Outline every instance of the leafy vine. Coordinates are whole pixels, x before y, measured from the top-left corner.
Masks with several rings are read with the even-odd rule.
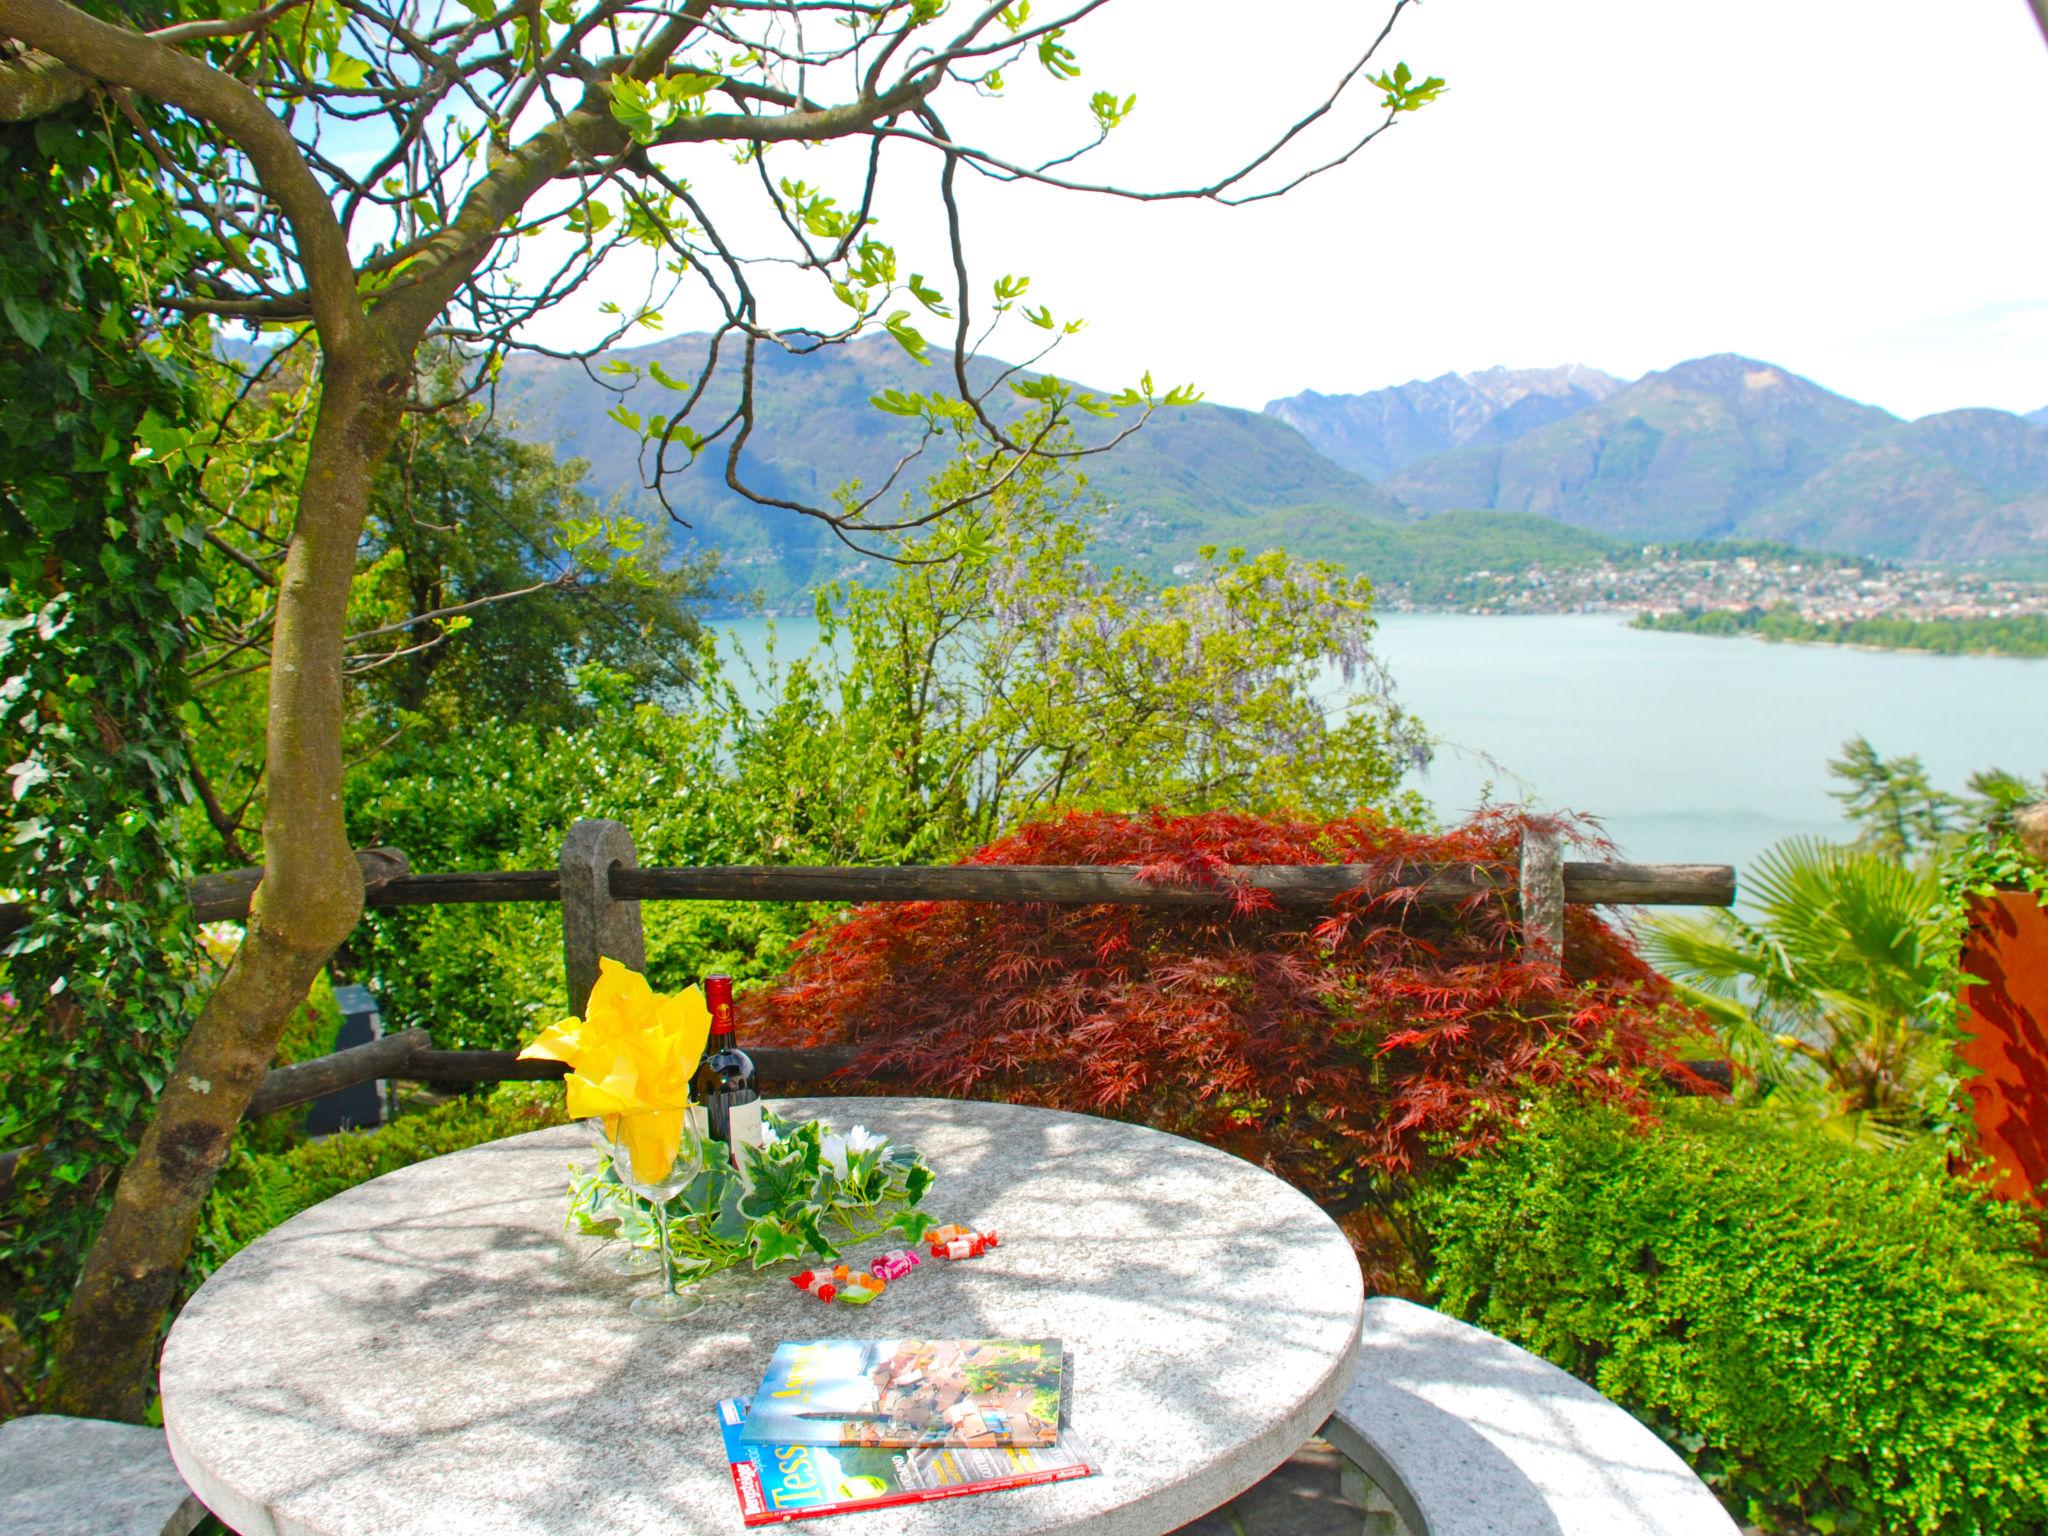
[[[173,348],[190,344],[147,319],[148,295],[180,253],[175,217],[150,203],[150,184],[124,178],[117,136],[88,101],[32,126],[0,125],[0,759],[11,778],[9,834],[0,848],[0,895],[22,904],[21,924],[0,940],[0,1153],[22,1149],[0,1187],[0,1292],[38,1355],[175,1056],[198,961],[177,828],[190,788],[180,659],[187,620],[208,604],[192,468],[158,463],[139,445],[156,426],[199,416],[198,389]]]
[[[936,1223],[917,1207],[935,1177],[919,1152],[856,1128],[841,1136],[821,1121],[789,1122],[764,1111],[764,1144],[743,1149],[745,1176],[727,1162],[725,1143],[699,1139],[700,1172],[676,1197],[670,1210],[669,1239],[680,1279],[691,1282],[748,1261],[755,1268],[812,1254],[835,1260],[842,1249],[894,1233],[913,1243]],[[573,1168],[568,1224],[586,1235],[623,1239],[642,1246],[654,1241],[655,1225],[645,1206],[619,1180],[606,1154],[591,1169]]]

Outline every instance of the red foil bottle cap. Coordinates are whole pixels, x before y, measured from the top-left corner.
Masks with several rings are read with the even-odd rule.
[[[708,975],[703,982],[704,997],[709,1011],[711,1032],[715,1034],[733,1033],[734,1027],[732,978],[727,975]]]

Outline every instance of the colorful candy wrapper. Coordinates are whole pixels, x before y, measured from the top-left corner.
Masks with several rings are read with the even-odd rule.
[[[829,1302],[840,1292],[831,1274],[807,1270],[792,1277],[792,1284],[815,1295],[822,1301]]]
[[[882,1294],[886,1287],[885,1282],[871,1274],[861,1273],[850,1276],[845,1287],[838,1292],[838,1299],[845,1303],[856,1305],[866,1305]]]
[[[921,1263],[915,1252],[905,1249],[890,1252],[879,1257],[872,1262],[871,1269],[874,1275],[885,1282],[899,1279]]]
[[[930,1252],[933,1257],[954,1260],[976,1257],[999,1245],[998,1235],[993,1232],[979,1234],[971,1233],[931,1243]]]

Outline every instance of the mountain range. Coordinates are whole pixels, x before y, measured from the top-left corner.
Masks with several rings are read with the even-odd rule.
[[[1539,559],[1545,541],[1575,551],[1569,528],[1638,543],[1722,538],[1771,539],[1825,551],[1918,562],[2048,568],[2048,411],[1953,410],[1907,422],[1768,363],[1726,354],[1688,361],[1630,382],[1584,366],[1455,374],[1355,395],[1296,394],[1255,413],[1205,403],[1165,412],[1112,451],[1080,461],[1101,510],[1098,535],[1115,559],[1163,577],[1206,543],[1285,548],[1389,576],[1411,544],[1440,568],[1451,536],[1472,541],[1472,566],[1496,565],[1502,539]],[[916,440],[916,423],[877,411],[868,402],[883,391],[944,388],[951,359],[921,368],[884,336],[800,357],[763,348],[756,365],[757,427],[746,448],[747,477],[767,494],[825,503],[844,479],[876,488]],[[604,371],[526,354],[507,362],[497,404],[515,431],[589,462],[588,488],[652,519],[665,510],[643,484],[636,437],[607,416],[616,404],[652,416],[680,398],[645,378],[624,394]],[[667,481],[668,510],[688,525],[678,544],[717,547],[736,581],[779,601],[860,569],[863,563],[817,521],[739,498],[708,461]],[[706,337],[683,336],[616,353],[616,360],[686,379],[703,361]],[[1527,520],[1461,517],[1423,531],[1446,511],[1524,513]],[[889,501],[939,465],[922,463],[891,490]],[[1005,365],[980,359],[969,376],[983,384]],[[1117,425],[1088,423],[1083,436],[1104,441]]]
[[[1384,488],[1422,512],[1478,506],[1530,512],[1611,534],[1643,539],[1772,538],[1835,552],[1917,561],[1983,563],[2048,553],[2048,429],[2007,412],[1962,409],[1903,423],[1888,412],[1847,399],[1774,365],[1723,354],[1653,372],[1593,405],[1500,444],[1471,443],[1409,463],[1384,481]]]
[[[1163,411],[1112,451],[1078,461],[1090,491],[1105,504],[1102,536],[1124,563],[1161,575],[1206,543],[1302,546],[1316,538],[1306,525],[1408,519],[1413,514],[1367,479],[1328,460],[1285,422],[1264,413],[1202,404]],[[664,478],[667,507],[646,487],[637,438],[608,415],[621,400],[644,417],[671,410],[681,397],[646,379],[621,395],[576,364],[527,354],[508,360],[497,391],[497,409],[517,434],[549,443],[560,457],[588,460],[587,488],[651,519],[673,518],[689,526],[674,541],[683,547],[715,546],[738,583],[780,600],[867,566],[815,518],[747,501],[724,484],[722,443],[691,470]],[[756,363],[756,428],[744,452],[745,477],[759,492],[827,506],[842,480],[877,489],[919,438],[916,423],[875,410],[870,399],[885,391],[949,388],[950,355],[921,368],[890,338],[878,335],[803,357],[763,348]],[[693,379],[705,356],[706,337],[691,334],[613,354],[651,375],[655,365],[674,379]],[[943,459],[919,461],[877,509],[893,510],[899,493],[943,466]],[[984,386],[1004,364],[982,359],[969,370],[976,387]],[[1083,439],[1101,443],[1115,435],[1116,425],[1090,422]],[[716,388],[700,419],[718,420]]]
[[[1435,379],[1361,394],[1325,395],[1313,391],[1269,403],[1265,410],[1296,428],[1323,456],[1368,478],[1381,481],[1417,461],[1463,447],[1503,444],[1602,402],[1627,387],[1625,381],[1591,368],[1571,364],[1561,368],[1520,370],[1497,367],[1471,374],[1447,373]]]

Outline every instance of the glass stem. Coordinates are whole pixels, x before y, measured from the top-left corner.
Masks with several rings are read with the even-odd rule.
[[[675,1292],[673,1281],[673,1260],[669,1242],[669,1226],[668,1203],[665,1199],[652,1202],[655,1210],[661,1255],[664,1295],[672,1296]]]

